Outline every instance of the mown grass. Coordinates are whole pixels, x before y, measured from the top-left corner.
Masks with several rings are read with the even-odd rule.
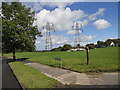
[[[53,87],[58,84],[60,83],[58,81],[43,74],[39,71],[38,70],[23,64],[22,62],[13,62],[8,64],[10,65],[12,69],[19,81],[24,87],[25,88],[48,88]]]
[[[108,48],[103,48],[91,49],[90,52],[90,65],[85,64],[87,63],[87,58],[86,51],[69,52],[22,52],[16,53],[17,58],[29,58],[28,60],[35,62],[52,66],[55,66],[55,57],[60,57],[62,60],[63,68],[79,72],[96,72],[103,71],[101,72],[110,71],[117,71],[118,69],[118,51],[119,47],[106,47]],[[59,65],[59,62],[58,63]]]

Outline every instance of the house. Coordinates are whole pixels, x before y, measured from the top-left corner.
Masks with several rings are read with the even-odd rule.
[[[115,45],[112,41],[110,45],[111,46],[115,46]]]

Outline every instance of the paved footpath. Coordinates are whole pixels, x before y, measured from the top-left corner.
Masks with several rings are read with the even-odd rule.
[[[58,68],[50,67],[52,66],[43,65],[38,63],[34,63],[29,61],[21,61],[26,65],[27,65],[31,67],[33,67],[37,69],[44,74],[57,80],[61,82],[62,84],[67,85],[72,84],[87,85],[118,85],[118,74],[117,72],[113,73],[109,73],[95,74],[94,75],[83,73],[79,73],[71,71]]]

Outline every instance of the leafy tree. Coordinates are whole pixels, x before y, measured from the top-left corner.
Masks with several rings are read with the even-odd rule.
[[[112,41],[113,40],[109,39],[105,41],[105,44],[107,47],[110,46],[110,45]]]
[[[115,45],[115,46],[119,46],[120,44],[120,39],[107,39],[105,42],[106,47],[107,46],[111,46],[110,45],[112,41]]]
[[[94,49],[96,47],[93,45],[89,45],[89,49]]]
[[[103,45],[104,45],[106,44],[102,41],[98,41],[97,44],[100,49]]]
[[[96,44],[95,47],[98,48],[99,48],[99,45]]]
[[[77,44],[77,47],[80,47],[80,44]]]
[[[69,50],[73,47],[71,45],[67,44],[66,43],[63,47],[67,50]]]
[[[92,44],[87,44],[86,47],[88,47],[90,49],[94,49],[95,47],[94,43],[90,43]]]
[[[35,17],[35,12],[31,12],[30,9],[31,8],[26,8],[24,4],[23,6],[20,2],[11,2],[9,5],[8,3],[2,2],[2,39],[3,51],[7,50],[5,51],[9,52],[13,52],[13,57],[14,61],[16,59],[15,54],[16,51],[18,50],[22,50],[22,51],[26,50],[30,51],[35,50],[35,44],[36,36],[41,36],[41,32],[38,31],[37,26],[33,26],[34,21],[36,20]]]
[[[67,48],[63,47],[62,46],[61,51],[66,51],[66,49]]]
[[[113,41],[115,44],[115,46],[119,46],[120,44],[120,39],[113,39]]]
[[[67,44],[66,43],[63,47],[59,46],[61,47],[55,48],[54,47],[53,51],[66,51],[71,49],[73,47],[71,45]]]
[[[60,47],[56,48],[55,48],[51,51],[61,51],[62,49],[61,45]]]

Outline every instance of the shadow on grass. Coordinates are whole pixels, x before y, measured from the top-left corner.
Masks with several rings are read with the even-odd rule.
[[[54,67],[56,66],[54,65],[48,65]]]
[[[87,65],[87,63],[78,63],[80,64],[76,64],[79,65]]]
[[[14,60],[12,59],[6,59],[7,63],[11,62],[22,61],[29,59],[30,58],[18,58]]]

